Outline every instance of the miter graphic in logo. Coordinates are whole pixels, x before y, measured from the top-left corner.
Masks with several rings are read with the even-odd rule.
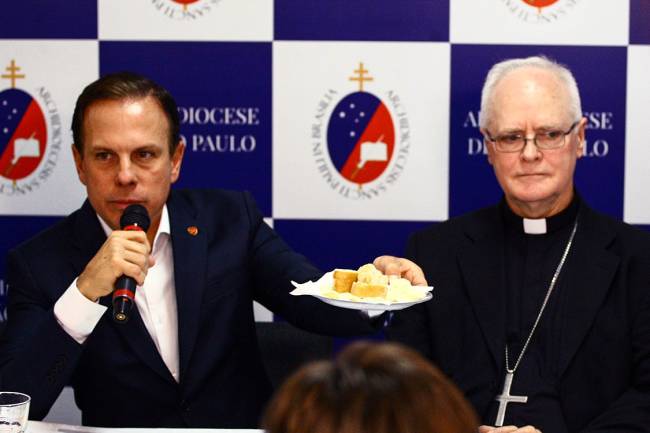
[[[10,79],[11,87],[0,92],[0,193],[9,195],[24,194],[37,187],[48,178],[56,164],[61,142],[61,121],[55,105],[48,91],[42,87],[38,88],[34,96],[24,90],[16,88],[16,80],[26,78],[25,74],[19,73],[20,69],[13,59],[6,69],[8,73],[0,75],[1,79]],[[48,149],[48,129],[52,130],[52,136],[56,142]],[[47,106],[47,118],[43,108]]]
[[[569,13],[571,9],[577,5],[580,0],[502,0],[509,10],[520,19],[527,22],[536,23],[547,23],[555,21],[559,19],[563,16]]]
[[[168,17],[177,20],[187,20],[196,19],[206,15],[208,13],[221,1],[219,0],[151,0],[154,6]]]
[[[410,144],[408,130],[409,126],[407,117],[398,95],[393,91],[386,92],[386,101],[364,89],[364,83],[374,81],[373,77],[367,75],[369,71],[360,63],[355,76],[349,77],[350,81],[358,82],[359,90],[344,96],[334,104],[338,91],[330,90],[320,101],[315,123],[312,127],[312,138],[316,140],[313,149],[319,171],[329,184],[343,196],[351,198],[371,198],[386,190],[387,186],[395,182],[405,165]],[[400,124],[401,139],[396,150],[396,128],[393,115],[398,115]],[[326,139],[326,146],[320,139]]]

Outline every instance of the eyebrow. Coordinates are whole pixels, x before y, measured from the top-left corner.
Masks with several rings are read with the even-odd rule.
[[[149,150],[155,150],[160,149],[163,147],[155,143],[147,143],[149,144],[144,144],[133,149],[130,151]],[[111,147],[101,146],[97,146],[95,147],[89,146],[87,151],[101,151],[116,152],[115,149],[109,148]]]
[[[541,131],[558,130],[562,130],[563,128],[561,126],[557,125],[552,126],[548,125],[544,125],[534,129],[537,131]]]
[[[525,130],[520,128],[508,128],[498,132],[497,135],[512,134],[525,134]],[[561,127],[557,125],[553,126],[549,125],[543,125],[535,128],[534,129],[535,132],[542,131],[558,130],[562,130],[562,127]]]
[[[522,129],[513,128],[510,128],[506,129],[499,131],[496,132],[496,135],[517,134],[523,134],[526,132]]]
[[[102,146],[98,146],[94,147],[89,146],[87,149],[87,151],[92,152],[102,151],[109,152],[114,152],[113,150],[107,147]]]

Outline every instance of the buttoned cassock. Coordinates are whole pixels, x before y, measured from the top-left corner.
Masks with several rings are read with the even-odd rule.
[[[583,204],[572,250],[565,264],[565,317],[561,335],[559,365],[559,382],[555,384],[569,432],[611,433],[650,431],[650,235],[595,211]],[[434,286],[433,300],[396,314],[389,330],[391,338],[414,347],[440,366],[469,398],[485,424],[494,423],[494,419],[487,419],[488,409],[502,388],[505,375],[506,289],[504,258],[504,224],[497,205],[467,214],[418,232],[408,242],[407,256],[421,266],[429,283]]]

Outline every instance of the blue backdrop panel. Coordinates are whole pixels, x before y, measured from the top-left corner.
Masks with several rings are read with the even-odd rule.
[[[407,240],[410,234],[419,229],[429,226],[432,223],[422,222],[351,221],[319,220],[281,220],[275,219],[274,228],[291,247],[311,260],[316,266],[325,271],[335,268],[357,268],[362,264],[372,262],[375,257],[385,254],[403,256]]]
[[[631,0],[630,5],[630,44],[650,44],[650,0]]]
[[[461,214],[496,202],[502,195],[492,169],[487,160],[477,122],[480,105],[480,93],[486,73],[493,64],[504,59],[542,54],[549,56],[566,65],[572,70],[580,88],[583,112],[589,121],[586,134],[586,155],[577,162],[576,184],[579,191],[590,205],[619,219],[623,216],[624,147],[625,131],[625,107],[627,47],[514,46],[452,45],[450,132],[450,216]]]
[[[247,189],[252,192],[263,214],[271,216],[272,147],[271,143],[272,111],[271,43],[161,42],[100,42],[100,75],[121,70],[132,70],[149,76],[168,89],[176,99],[181,120],[181,132],[187,143],[181,176],[175,187]]]
[[[291,0],[275,0],[275,40],[345,40],[414,41],[447,41],[449,37],[449,0],[403,0],[398,2],[391,0],[339,0],[317,1]]]
[[[97,1],[79,0],[18,0],[20,1],[5,2],[2,6],[2,25],[0,25],[0,38],[56,39],[60,38],[77,39],[97,38]]]
[[[2,236],[0,236],[0,251],[5,253],[19,244],[27,240],[62,219],[62,217],[36,216],[0,216],[0,227],[2,227]],[[5,257],[3,254],[3,260],[0,260],[0,276],[4,276],[6,263]]]
[[[0,236],[0,250],[3,254],[0,263],[0,323],[6,319],[6,299],[7,287],[5,286],[6,268],[6,253],[19,244],[29,239],[38,233],[54,224],[62,218],[60,217],[13,216],[0,216],[0,227],[2,227],[2,236]]]

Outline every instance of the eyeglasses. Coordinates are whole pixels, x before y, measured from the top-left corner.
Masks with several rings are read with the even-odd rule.
[[[572,132],[579,123],[579,121],[575,121],[566,132],[559,130],[552,130],[536,133],[532,138],[528,138],[523,134],[519,132],[503,134],[493,138],[488,131],[486,131],[488,140],[494,143],[497,151],[507,153],[520,152],[526,145],[527,141],[532,141],[538,149],[544,150],[553,149],[561,147],[565,144],[565,137]]]

